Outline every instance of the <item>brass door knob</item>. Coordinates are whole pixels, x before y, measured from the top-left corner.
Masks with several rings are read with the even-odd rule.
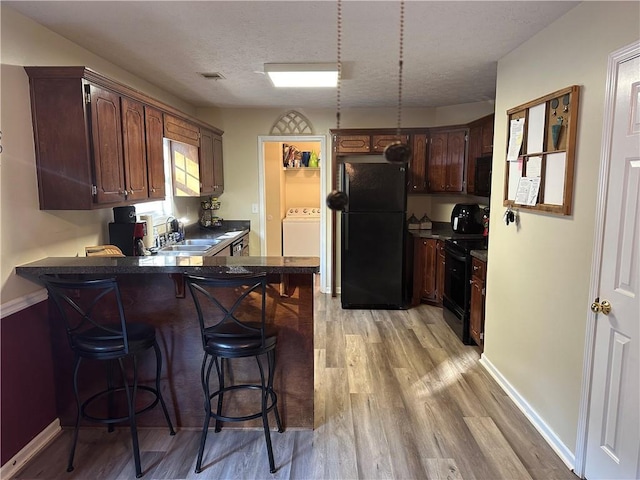
[[[601,302],[599,301],[599,297],[594,300],[594,301],[591,306],[591,308],[592,312],[597,314],[601,313],[605,315],[608,315],[611,311],[612,307],[609,301],[605,300]]]

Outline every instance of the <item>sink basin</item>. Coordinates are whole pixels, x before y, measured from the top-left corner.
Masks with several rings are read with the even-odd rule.
[[[191,251],[202,252],[207,250],[214,245],[209,244],[204,245],[172,245],[161,248],[160,251]]]
[[[188,239],[183,242],[184,246],[207,246],[209,247],[217,244],[220,243],[220,240],[208,239]]]
[[[166,246],[158,250],[158,254],[163,255],[171,255],[175,256],[182,255],[197,255],[206,256],[211,251],[214,246],[215,242],[211,241],[205,244],[183,244]]]

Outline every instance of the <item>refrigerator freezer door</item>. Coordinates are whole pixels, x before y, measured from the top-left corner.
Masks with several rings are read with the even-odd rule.
[[[343,308],[379,308],[398,309],[406,307],[406,297],[404,277],[404,240],[405,230],[404,226],[405,216],[403,212],[397,213],[378,212],[372,213],[356,213],[342,213],[342,226],[341,299]]]
[[[342,168],[342,190],[349,196],[348,212],[369,212],[373,211],[404,212],[406,208],[406,167],[402,165],[397,165],[386,163],[343,163]]]

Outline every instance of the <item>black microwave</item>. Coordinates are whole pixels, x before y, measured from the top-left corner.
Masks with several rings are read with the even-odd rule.
[[[476,157],[474,176],[475,187],[474,194],[478,196],[489,197],[491,189],[492,160],[492,156]]]

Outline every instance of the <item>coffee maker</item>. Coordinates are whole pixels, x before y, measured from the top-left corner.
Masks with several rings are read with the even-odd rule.
[[[143,239],[146,234],[146,222],[136,222],[135,207],[114,207],[114,222],[109,223],[109,240],[110,244],[117,246],[125,256],[141,256],[145,254],[145,249]]]

